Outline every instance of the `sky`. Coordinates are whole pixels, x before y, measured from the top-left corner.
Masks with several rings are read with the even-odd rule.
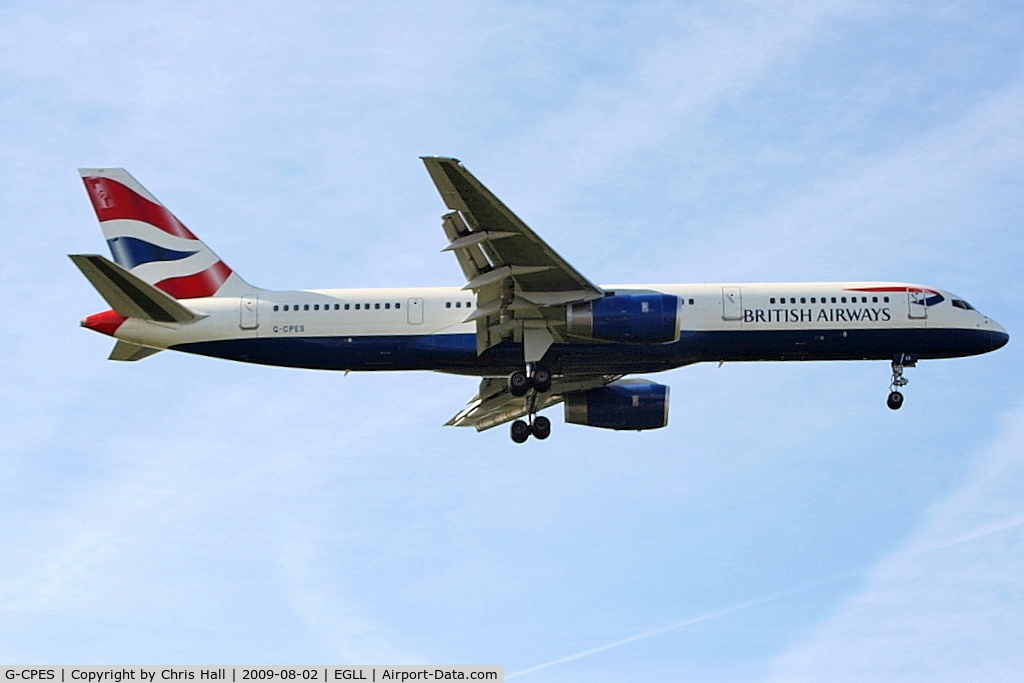
[[[523,683],[594,681],[1017,681],[1024,662],[1024,393],[1019,339],[1024,229],[1024,7],[1010,2],[939,3],[918,1],[529,2],[9,1],[0,4],[0,288],[7,313],[0,345],[0,662],[31,664],[498,664]],[[563,424],[556,407],[552,438],[516,446],[503,428],[483,432],[441,427],[476,391],[476,380],[432,373],[330,373],[251,366],[167,352],[136,363],[107,362],[111,340],[78,327],[79,318],[107,307],[65,256],[106,249],[75,168],[123,165],[249,282],[270,289],[462,285],[439,226],[443,206],[418,158],[422,155],[456,156],[578,270],[596,283],[892,280],[924,283],[957,293],[1009,329],[1010,345],[984,357],[923,362],[909,371],[903,410],[887,410],[888,363],[702,364],[646,377],[672,386],[671,424],[660,431],[621,433]]]

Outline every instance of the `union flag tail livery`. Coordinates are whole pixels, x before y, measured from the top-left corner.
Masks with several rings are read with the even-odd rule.
[[[78,169],[115,263],[145,282],[177,299],[191,299],[215,296],[238,296],[252,289],[123,168],[96,169]]]
[[[700,362],[838,360],[874,360],[892,363],[887,404],[894,411],[903,405],[904,370],[922,360],[968,356],[994,351],[1008,342],[1007,330],[953,293],[933,287],[901,282],[847,282],[597,285],[573,268],[455,159],[424,156],[423,161],[448,210],[441,226],[467,282],[461,287],[272,291],[249,286],[123,169],[81,169],[81,174],[114,260],[96,254],[70,257],[111,308],[83,319],[81,325],[117,339],[110,360],[137,361],[165,349],[258,364],[341,371],[428,370],[480,377],[479,392],[447,424],[484,430],[511,421],[511,437],[517,443],[549,437],[552,423],[540,411],[563,402],[566,423],[620,430],[657,429],[669,423],[669,387],[626,375],[652,373]]]

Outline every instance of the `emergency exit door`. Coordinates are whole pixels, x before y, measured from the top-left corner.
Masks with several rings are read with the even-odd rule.
[[[418,297],[407,299],[407,308],[408,324],[422,324],[424,319],[423,314],[423,299]]]
[[[727,286],[722,288],[723,320],[741,320],[743,317],[741,287]]]
[[[240,298],[240,328],[246,330],[256,329],[258,326],[258,296],[255,295],[251,296],[244,296]]]
[[[923,319],[927,318],[927,303],[928,293],[921,291],[908,291],[908,314],[910,319]]]

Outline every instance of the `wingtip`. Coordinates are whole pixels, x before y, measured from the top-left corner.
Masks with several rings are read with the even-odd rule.
[[[438,156],[428,155],[426,156],[421,156],[420,159],[424,161],[452,162],[458,164],[462,162],[458,159],[453,157],[443,156]]]

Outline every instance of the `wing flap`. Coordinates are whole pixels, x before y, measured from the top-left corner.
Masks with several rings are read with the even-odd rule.
[[[565,261],[502,202],[460,164],[456,159],[440,157],[422,157],[427,169],[447,207],[460,213],[469,229],[453,240],[470,238],[482,246],[493,267],[508,265],[525,266],[547,266],[547,268],[517,275],[517,282],[523,291],[562,291],[581,290],[589,293],[589,299],[602,296],[602,290],[588,280]]]
[[[445,426],[474,427],[480,432],[525,416],[531,412],[537,412],[562,402],[567,393],[597,388],[619,379],[621,375],[560,376],[554,379],[551,390],[547,393],[538,395],[532,392],[523,397],[515,397],[508,391],[506,378],[486,378],[482,380],[478,392],[464,409],[450,419]]]
[[[605,293],[573,268],[455,159],[440,157],[423,157],[423,161],[445,204],[452,211],[443,217],[442,226],[449,243],[444,250],[454,252],[467,281],[464,289],[475,291],[477,300],[475,313],[465,322],[476,321],[478,354],[505,340],[522,343],[527,329],[546,328],[552,339],[564,342],[565,305],[600,298]],[[532,349],[546,349],[549,344],[530,344]],[[540,359],[527,357],[527,363]]]

